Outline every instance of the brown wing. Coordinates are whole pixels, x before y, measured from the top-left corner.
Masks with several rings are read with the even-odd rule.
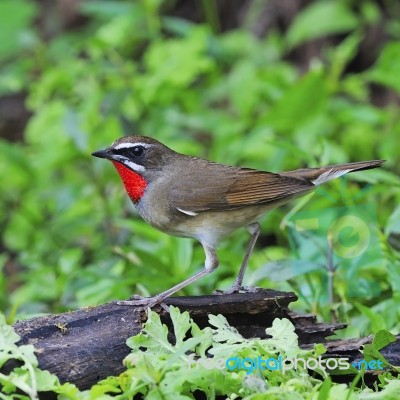
[[[189,213],[195,213],[207,210],[229,210],[259,204],[279,202],[284,198],[289,198],[306,193],[315,186],[305,179],[250,169],[234,167],[212,163],[199,159],[191,159],[190,168],[183,169],[179,183],[173,183],[169,188],[169,200],[171,206]]]
[[[283,176],[279,174],[249,169],[239,169],[237,178],[234,184],[230,186],[226,196],[229,205],[235,207],[240,207],[255,204],[259,204],[279,202],[284,198],[292,198],[306,193],[315,187],[312,183],[305,179],[295,177]]]

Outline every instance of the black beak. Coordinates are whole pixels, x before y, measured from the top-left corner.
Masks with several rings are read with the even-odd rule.
[[[111,151],[109,149],[105,149],[103,150],[96,151],[92,153],[91,154],[91,155],[99,158],[103,158],[110,159],[112,156]]]

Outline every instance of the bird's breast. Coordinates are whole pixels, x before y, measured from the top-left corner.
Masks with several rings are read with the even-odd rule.
[[[126,190],[131,200],[136,204],[142,197],[147,187],[147,181],[140,175],[118,162],[112,161],[120,176],[122,180]]]

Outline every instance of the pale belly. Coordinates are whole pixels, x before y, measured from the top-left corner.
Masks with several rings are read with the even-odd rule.
[[[224,211],[204,211],[194,216],[190,216],[182,213],[181,215],[169,217],[168,213],[162,212],[154,213],[154,208],[150,214],[140,206],[140,202],[136,207],[143,219],[155,228],[173,236],[195,238],[201,242],[215,248],[221,240],[236,230],[257,221],[270,208],[265,205],[252,206],[234,210]]]
[[[245,227],[254,222],[258,221],[261,216],[265,213],[265,209],[260,212],[260,210],[240,209],[242,210],[235,210],[219,212],[204,212],[176,226],[175,230],[177,236],[185,236],[197,238],[202,243],[207,244],[212,247],[216,247],[220,241],[233,232],[240,228]],[[190,234],[186,234],[189,230]]]

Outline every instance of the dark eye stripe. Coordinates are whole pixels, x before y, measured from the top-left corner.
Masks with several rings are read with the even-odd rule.
[[[138,145],[138,146],[129,147],[125,148],[122,148],[114,150],[115,153],[126,157],[129,158],[133,158],[140,157],[144,154],[145,150],[146,149],[142,146]]]

